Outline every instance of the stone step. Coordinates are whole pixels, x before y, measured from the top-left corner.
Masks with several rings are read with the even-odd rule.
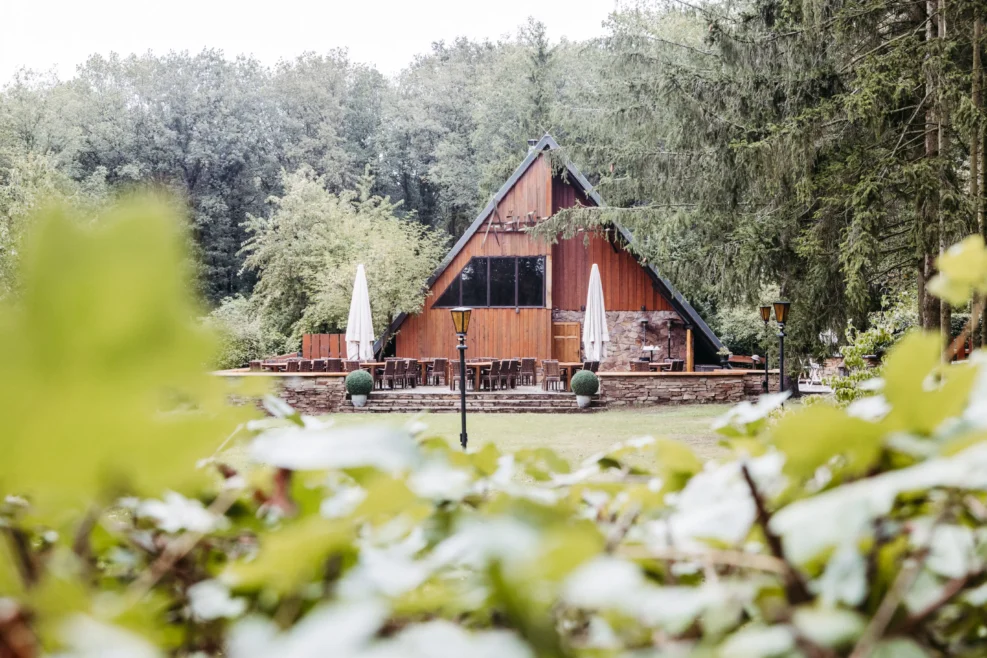
[[[575,406],[564,407],[550,406],[537,406],[535,407],[499,407],[467,408],[467,414],[500,413],[593,413],[606,410],[606,406],[592,406],[582,409]],[[412,409],[405,407],[395,407],[375,405],[368,405],[362,408],[356,408],[347,402],[338,409],[339,413],[418,413],[422,412],[437,413],[459,413],[459,408],[428,408]]]
[[[467,399],[493,399],[500,400],[523,399],[571,399],[575,396],[570,393],[498,393],[466,393]],[[444,393],[412,393],[374,392],[369,395],[370,399],[418,400],[427,399],[460,399],[460,394],[456,392]]]
[[[550,404],[576,404],[575,396],[560,396],[552,398],[534,398],[519,396],[521,397],[501,398],[486,397],[474,398],[466,398],[466,404],[504,404],[527,403]],[[370,396],[367,401],[381,403],[389,403],[410,405],[425,404],[460,404],[462,399],[457,396],[453,397],[441,397],[421,396],[414,398],[393,398],[389,396]],[[606,397],[600,396],[593,400],[606,401]]]
[[[561,396],[550,400],[515,399],[511,400],[498,400],[487,398],[467,399],[467,413],[552,413],[585,412],[607,409],[607,400],[603,398],[594,399],[589,407],[583,410],[577,407],[574,396]],[[370,398],[364,408],[354,408],[349,400],[345,400],[340,408],[340,412],[373,413],[416,413],[426,411],[438,413],[446,412],[451,413],[460,411],[460,399],[429,400],[420,398],[413,400],[393,399],[388,396],[382,396],[378,398]]]

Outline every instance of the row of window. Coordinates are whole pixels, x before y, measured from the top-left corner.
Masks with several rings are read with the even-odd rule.
[[[533,257],[473,257],[459,275],[439,297],[432,307],[545,307],[545,256]]]

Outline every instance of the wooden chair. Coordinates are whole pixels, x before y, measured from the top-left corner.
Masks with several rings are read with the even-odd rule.
[[[403,389],[406,385],[406,379],[407,363],[404,359],[399,359],[394,361],[394,370],[392,380],[392,388],[399,382],[400,382]]]
[[[459,362],[458,359],[450,359],[448,363],[449,380],[450,390],[459,391],[459,384],[461,375]],[[467,367],[466,372],[466,386],[467,390],[470,390],[474,383],[470,377],[471,369]]]
[[[513,389],[517,387],[520,371],[520,362],[517,358],[502,362],[501,375],[501,380],[503,388],[509,388]]]
[[[533,385],[537,382],[536,367],[536,358],[522,358],[520,362],[519,380],[522,385]]]
[[[313,365],[312,364],[312,360],[308,359],[301,359],[298,361],[299,367],[299,372],[312,372]]]
[[[543,387],[547,392],[551,387],[558,391],[561,387],[561,378],[559,360],[543,360],[542,364],[543,370]]]
[[[406,363],[405,381],[404,385],[405,387],[409,386],[413,388],[418,385],[420,377],[420,364],[417,359],[409,359]]]
[[[426,373],[426,384],[430,381],[436,385],[439,385],[440,378],[442,379],[442,383],[447,383],[447,374],[448,360],[443,358],[436,358],[430,365]]]
[[[395,380],[395,374],[397,362],[392,360],[385,361],[385,365],[382,371],[375,369],[380,373],[379,380],[381,389],[383,389],[385,385],[389,384],[393,389]]]
[[[313,372],[326,372],[327,365],[326,364],[327,359],[322,358],[318,358],[312,360],[311,368]]]
[[[496,389],[500,382],[500,370],[501,362],[497,360],[492,360],[490,369],[485,373],[481,375],[481,380],[480,384],[481,388],[485,382],[489,390],[492,391]]]
[[[520,380],[521,359],[512,359],[512,369],[511,373],[513,377],[514,382],[513,387],[516,388]]]
[[[346,360],[344,363],[346,373],[347,372],[353,372],[361,369],[359,360]]]
[[[326,360],[327,372],[335,372],[333,373],[343,372],[343,364],[342,359],[338,358],[330,358]]]
[[[650,367],[648,361],[631,360],[630,363],[630,372],[650,372]]]
[[[300,363],[301,359],[289,359],[286,363],[286,372],[300,372]]]

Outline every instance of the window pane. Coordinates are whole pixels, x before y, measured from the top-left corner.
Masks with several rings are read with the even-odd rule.
[[[490,306],[515,306],[515,258],[490,258]]]
[[[461,273],[462,297],[462,305],[469,307],[482,307],[487,306],[487,258],[473,258],[464,268]]]
[[[433,307],[455,307],[460,305],[460,279],[458,276],[448,287],[436,301],[433,305]]]
[[[544,307],[545,263],[544,257],[526,257],[518,259],[518,306]]]

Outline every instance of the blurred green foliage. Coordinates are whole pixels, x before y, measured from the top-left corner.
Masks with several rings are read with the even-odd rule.
[[[165,208],[146,200],[132,200],[107,212],[89,226],[67,210],[49,210],[36,218],[37,229],[25,246],[20,275],[22,299],[0,301],[0,412],[4,425],[0,440],[0,488],[30,497],[32,514],[58,528],[74,520],[73,513],[112,500],[112,494],[127,491],[156,494],[166,487],[177,488],[196,478],[195,460],[210,451],[247,416],[244,410],[226,406],[224,384],[205,373],[204,366],[211,360],[216,341],[196,320],[201,308],[190,301],[191,282],[185,269],[183,223]]]
[[[910,332],[890,350],[883,369],[883,386],[848,405],[783,406],[785,393],[737,405],[718,421],[726,454],[705,464],[681,441],[649,437],[630,439],[573,465],[544,447],[503,454],[492,443],[473,453],[452,448],[416,419],[405,428],[343,427],[298,413],[276,398],[263,399],[269,418],[252,418],[250,407],[228,408],[225,380],[205,374],[216,345],[189,299],[181,226],[168,211],[145,201],[130,201],[85,228],[64,211],[43,216],[22,260],[23,294],[4,303],[0,324],[2,455],[0,466],[0,647],[14,658],[57,652],[61,656],[284,658],[462,656],[590,658],[647,655],[717,657],[982,656],[987,645],[987,391],[983,359],[944,365],[938,336]],[[962,287],[945,267],[943,287]],[[987,294],[987,282],[975,281],[968,292]]]

